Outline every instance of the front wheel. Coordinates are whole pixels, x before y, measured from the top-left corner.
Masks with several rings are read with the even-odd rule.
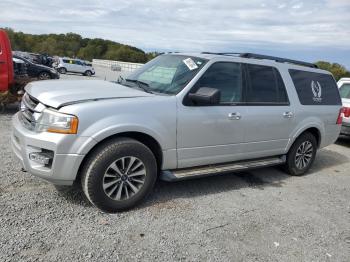
[[[89,156],[89,158],[83,168],[81,181],[83,190],[85,194],[91,203],[100,209],[107,212],[116,212],[132,208],[143,200],[152,190],[157,177],[157,167],[156,160],[151,150],[143,144],[133,139],[127,138],[118,138],[102,145]]]
[[[291,175],[300,176],[304,174],[309,170],[313,163],[316,155],[317,147],[317,142],[315,136],[308,132],[306,132],[297,138],[287,154],[287,158],[285,166],[286,171]]]
[[[67,69],[63,67],[62,67],[58,69],[58,72],[61,74],[66,74],[67,73]]]
[[[51,79],[51,75],[47,72],[41,72],[38,76],[39,79],[42,80],[46,80]]]

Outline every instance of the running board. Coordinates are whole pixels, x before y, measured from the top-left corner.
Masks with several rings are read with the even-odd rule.
[[[227,163],[214,165],[203,166],[191,168],[187,168],[174,170],[166,170],[161,173],[160,179],[164,181],[175,181],[188,179],[207,176],[217,174],[243,170],[256,168],[260,167],[264,167],[282,164],[286,162],[286,156],[281,156],[269,158],[258,159],[252,160]]]

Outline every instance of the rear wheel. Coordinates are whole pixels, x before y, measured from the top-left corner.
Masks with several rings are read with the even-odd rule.
[[[92,72],[88,70],[88,71],[85,72],[84,75],[91,77],[92,73]]]
[[[152,190],[157,177],[157,167],[156,160],[151,150],[143,144],[133,139],[125,138],[118,138],[99,147],[89,158],[83,168],[81,181],[84,193],[92,204],[104,211],[109,212],[115,212],[125,210],[133,207],[142,201]]]
[[[287,158],[285,166],[286,171],[291,175],[300,176],[304,174],[309,170],[313,163],[316,155],[317,147],[317,142],[315,137],[311,133],[307,132],[299,136],[294,143],[287,154]]]

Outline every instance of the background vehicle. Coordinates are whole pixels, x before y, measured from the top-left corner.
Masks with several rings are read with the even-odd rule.
[[[342,100],[343,108],[343,121],[341,131],[341,135],[343,135],[350,136],[350,78],[343,78],[338,81],[338,85],[340,94]]]
[[[42,54],[32,53],[20,51],[13,51],[13,55],[16,56],[22,57],[31,62],[35,64],[43,65],[45,66],[52,67],[53,62],[53,57],[50,56],[46,54]]]
[[[0,92],[6,92],[13,83],[14,77],[12,54],[10,42],[6,32],[5,31],[0,29]]]
[[[59,78],[59,74],[55,69],[42,65],[33,63],[26,59],[22,57],[14,55],[13,57],[17,59],[21,60],[26,64],[27,72],[28,76],[32,78],[37,78],[41,80],[53,79],[57,79]]]
[[[159,56],[132,73],[118,84],[105,81],[64,81],[64,88],[59,81],[34,82],[28,85],[22,102],[21,111],[13,117],[12,148],[26,170],[35,175],[59,185],[70,185],[79,179],[89,201],[102,210],[113,212],[133,207],[150,193],[158,176],[165,181],[174,181],[246,169],[282,164],[290,175],[301,175],[308,171],[314,161],[317,150],[332,143],[338,138],[341,125],[341,101],[336,83],[331,73],[319,69],[313,64],[281,58],[252,54],[207,53],[195,54],[176,53]]]
[[[68,72],[76,73],[80,73],[87,76],[91,76],[95,74],[94,67],[93,69],[92,64],[78,59],[64,58],[58,58],[58,63],[53,66],[62,74],[64,74]]]
[[[6,105],[15,102],[20,99],[21,95],[17,91],[17,87],[14,75],[14,60],[13,62],[11,47],[9,39],[6,32],[0,29],[0,113],[4,110]]]

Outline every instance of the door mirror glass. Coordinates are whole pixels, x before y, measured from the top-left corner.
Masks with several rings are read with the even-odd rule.
[[[191,93],[188,95],[195,105],[216,105],[220,103],[220,97],[221,95],[219,90],[214,88],[206,87],[200,87],[197,91],[196,93]]]

